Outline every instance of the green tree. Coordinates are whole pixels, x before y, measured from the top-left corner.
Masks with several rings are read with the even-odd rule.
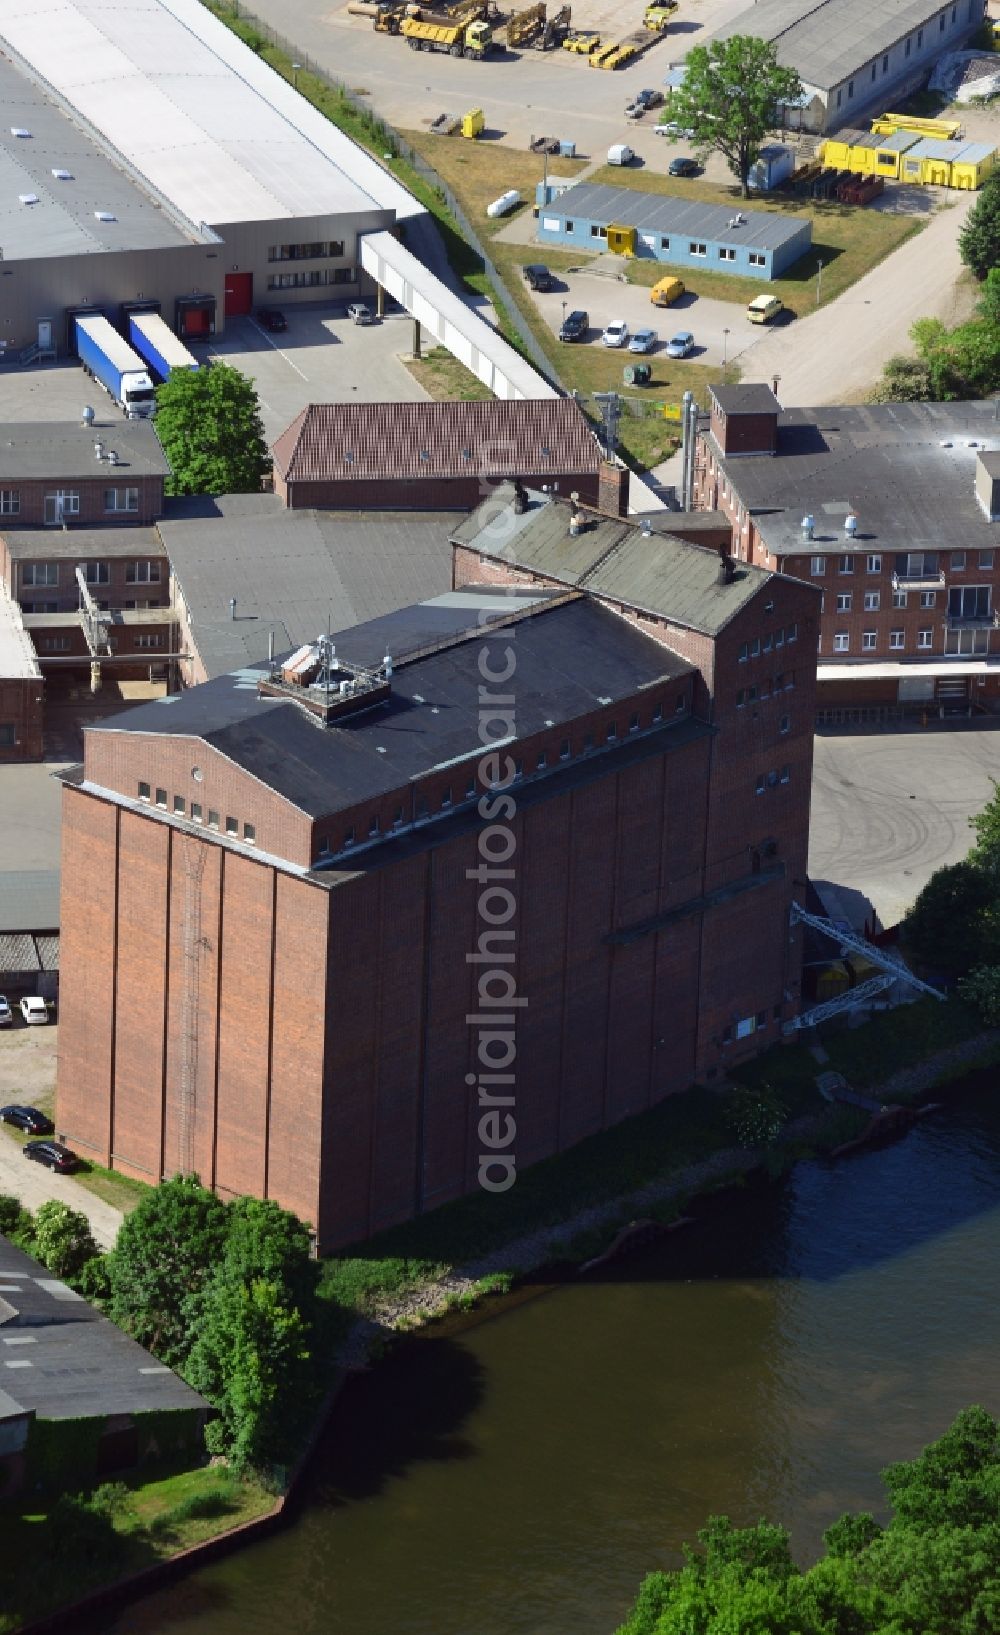
[[[0,1233],[28,1253],[33,1252],[34,1240],[34,1225],[32,1215],[14,1195],[0,1194]]]
[[[114,1250],[106,1258],[109,1291],[108,1312],[114,1322],[168,1364],[178,1367],[186,1357],[196,1334],[205,1288],[223,1253],[227,1229],[227,1207],[194,1176],[178,1176],[151,1191],[121,1223]]]
[[[300,1386],[306,1383],[305,1366],[309,1358],[306,1325],[276,1279],[256,1278],[247,1285],[220,1277],[213,1281],[211,1299],[206,1302],[199,1333],[183,1372],[187,1381],[216,1407],[220,1416],[207,1437],[213,1451],[224,1451],[236,1467],[259,1466],[281,1459],[287,1445],[289,1406]]]
[[[35,1254],[57,1277],[73,1279],[82,1271],[87,1262],[98,1256],[99,1251],[92,1235],[87,1217],[59,1200],[51,1199],[41,1205],[35,1213]]]
[[[915,957],[923,964],[951,975],[960,976],[979,964],[1000,963],[1000,923],[991,876],[971,857],[963,861],[937,870],[921,891],[906,920],[906,940]]]
[[[1000,966],[978,966],[957,984],[961,997],[974,1007],[989,1026],[1000,1025]]]
[[[993,793],[983,810],[969,819],[969,823],[976,837],[971,856],[978,865],[989,872],[1000,882],[1000,781],[990,778]]]
[[[165,490],[174,495],[258,492],[270,462],[254,383],[231,366],[216,361],[197,370],[175,370],[157,392],[156,430],[173,471]]]
[[[989,269],[976,309],[979,316],[1000,329],[1000,266]]]
[[[227,1207],[225,1248],[217,1274],[227,1282],[248,1284],[256,1277],[264,1277],[276,1283],[289,1303],[297,1309],[305,1322],[312,1324],[320,1264],[312,1258],[309,1231],[297,1217],[274,1202],[241,1196]]]
[[[712,150],[722,153],[740,183],[744,199],[749,197],[748,176],[766,137],[778,121],[780,104],[794,102],[803,91],[797,72],[778,64],[776,45],[754,37],[739,35],[693,48],[688,54],[683,85],[672,93],[670,104],[671,120],[694,132],[693,145],[702,157]]]
[[[959,247],[961,258],[979,280],[984,282],[991,270],[1000,266],[1000,174],[994,173],[984,184],[959,236]]]
[[[898,355],[889,359],[884,366],[881,380],[870,395],[873,403],[913,402],[931,401],[935,396],[927,363],[923,358],[910,358]]]

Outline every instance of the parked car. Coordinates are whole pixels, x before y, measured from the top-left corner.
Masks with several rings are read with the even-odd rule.
[[[13,1016],[10,1004],[5,995],[0,994],[0,1027],[12,1025],[13,1020]]]
[[[50,1119],[40,1111],[30,1106],[19,1104],[8,1104],[0,1108],[0,1123],[8,1123],[30,1134],[39,1135],[49,1134],[55,1129]]]
[[[772,295],[762,294],[751,301],[747,308],[748,320],[754,323],[766,324],[775,320],[784,310],[783,304],[780,299]]]
[[[695,134],[693,129],[685,127],[674,121],[670,121],[656,125],[656,134],[667,137],[692,139]]]
[[[651,328],[640,328],[632,334],[628,344],[629,351],[633,353],[648,353],[653,351],[658,341],[658,332]]]
[[[602,334],[602,343],[605,347],[614,348],[620,348],[627,345],[629,338],[628,324],[623,321],[619,320],[612,322],[606,326]]]
[[[618,166],[630,166],[636,159],[636,153],[628,144],[622,143],[612,144],[607,151],[607,164]]]
[[[278,309],[265,307],[257,309],[256,318],[261,327],[270,332],[283,332],[287,330],[287,322],[283,313]]]
[[[20,1002],[20,1009],[24,1022],[28,1025],[42,1025],[47,1023],[49,1019],[48,1010],[44,1000],[36,996],[22,998]]]
[[[648,110],[660,106],[664,100],[662,92],[657,89],[644,89],[639,91],[634,100]]]
[[[555,288],[555,280],[547,267],[541,264],[526,264],[523,269],[523,277],[529,288],[535,291],[549,291]]]
[[[697,175],[699,171],[699,166],[692,158],[682,156],[672,160],[668,167],[668,175],[672,177],[690,178]]]
[[[347,308],[347,315],[356,324],[369,324],[374,322],[374,314],[370,306],[364,302],[355,302],[349,304]]]
[[[38,1140],[26,1143],[22,1150],[27,1158],[44,1164],[54,1171],[61,1173],[70,1173],[79,1167],[80,1159],[72,1150],[55,1141]]]
[[[570,312],[564,319],[559,332],[559,340],[566,342],[575,341],[584,339],[589,330],[589,315],[585,310],[577,309]]]
[[[686,357],[693,351],[695,343],[693,333],[685,331],[675,333],[667,343],[665,350],[668,357],[677,359]]]

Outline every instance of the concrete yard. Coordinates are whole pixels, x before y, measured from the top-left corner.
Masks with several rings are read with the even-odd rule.
[[[692,362],[721,367],[724,354],[730,362],[760,339],[760,328],[748,323],[745,300],[730,302],[698,296],[689,291],[667,309],[652,306],[648,287],[621,283],[598,272],[556,273],[561,288],[549,293],[535,292],[533,298],[553,332],[559,331],[564,311],[581,308],[590,314],[591,332],[588,344],[601,346],[600,332],[610,321],[625,320],[631,332],[643,327],[655,328],[659,337],[658,347],[645,358],[669,369],[669,360],[663,356],[663,346],[673,334],[687,329],[695,336],[695,351],[689,356]],[[619,354],[623,365],[643,360],[625,349]],[[539,260],[544,262],[545,246],[539,246]],[[664,266],[664,277],[674,270]]]
[[[816,737],[809,863],[810,876],[867,894],[885,927],[899,922],[935,869],[962,860],[975,838],[967,820],[983,807],[992,794],[990,778],[1000,775],[1000,721],[959,721],[922,728],[915,726],[893,731],[864,730],[849,734],[821,730]]]

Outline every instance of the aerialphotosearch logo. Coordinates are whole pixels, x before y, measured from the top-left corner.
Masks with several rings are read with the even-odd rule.
[[[467,878],[480,884],[476,913],[480,924],[475,952],[466,953],[466,963],[478,967],[477,988],[478,1010],[465,1019],[477,1031],[476,1054],[479,1070],[466,1076],[466,1083],[478,1089],[479,1185],[490,1192],[504,1192],[516,1181],[514,1106],[517,1014],[527,1001],[517,993],[514,919],[517,911],[514,820],[517,805],[509,790],[516,774],[515,762],[501,749],[515,740],[514,692],[508,687],[516,667],[515,628],[505,627],[485,632],[479,658],[479,739],[489,750],[478,762],[478,780],[484,791],[477,806],[484,825],[478,832],[479,865],[466,871]]]

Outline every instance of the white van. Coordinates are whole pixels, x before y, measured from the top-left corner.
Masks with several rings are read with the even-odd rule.
[[[771,322],[784,311],[783,303],[777,297],[763,294],[750,301],[747,310],[747,317],[753,323],[765,324]]]
[[[612,165],[625,166],[630,164],[637,158],[634,150],[626,143],[613,144],[608,150],[607,157],[607,164]]]

